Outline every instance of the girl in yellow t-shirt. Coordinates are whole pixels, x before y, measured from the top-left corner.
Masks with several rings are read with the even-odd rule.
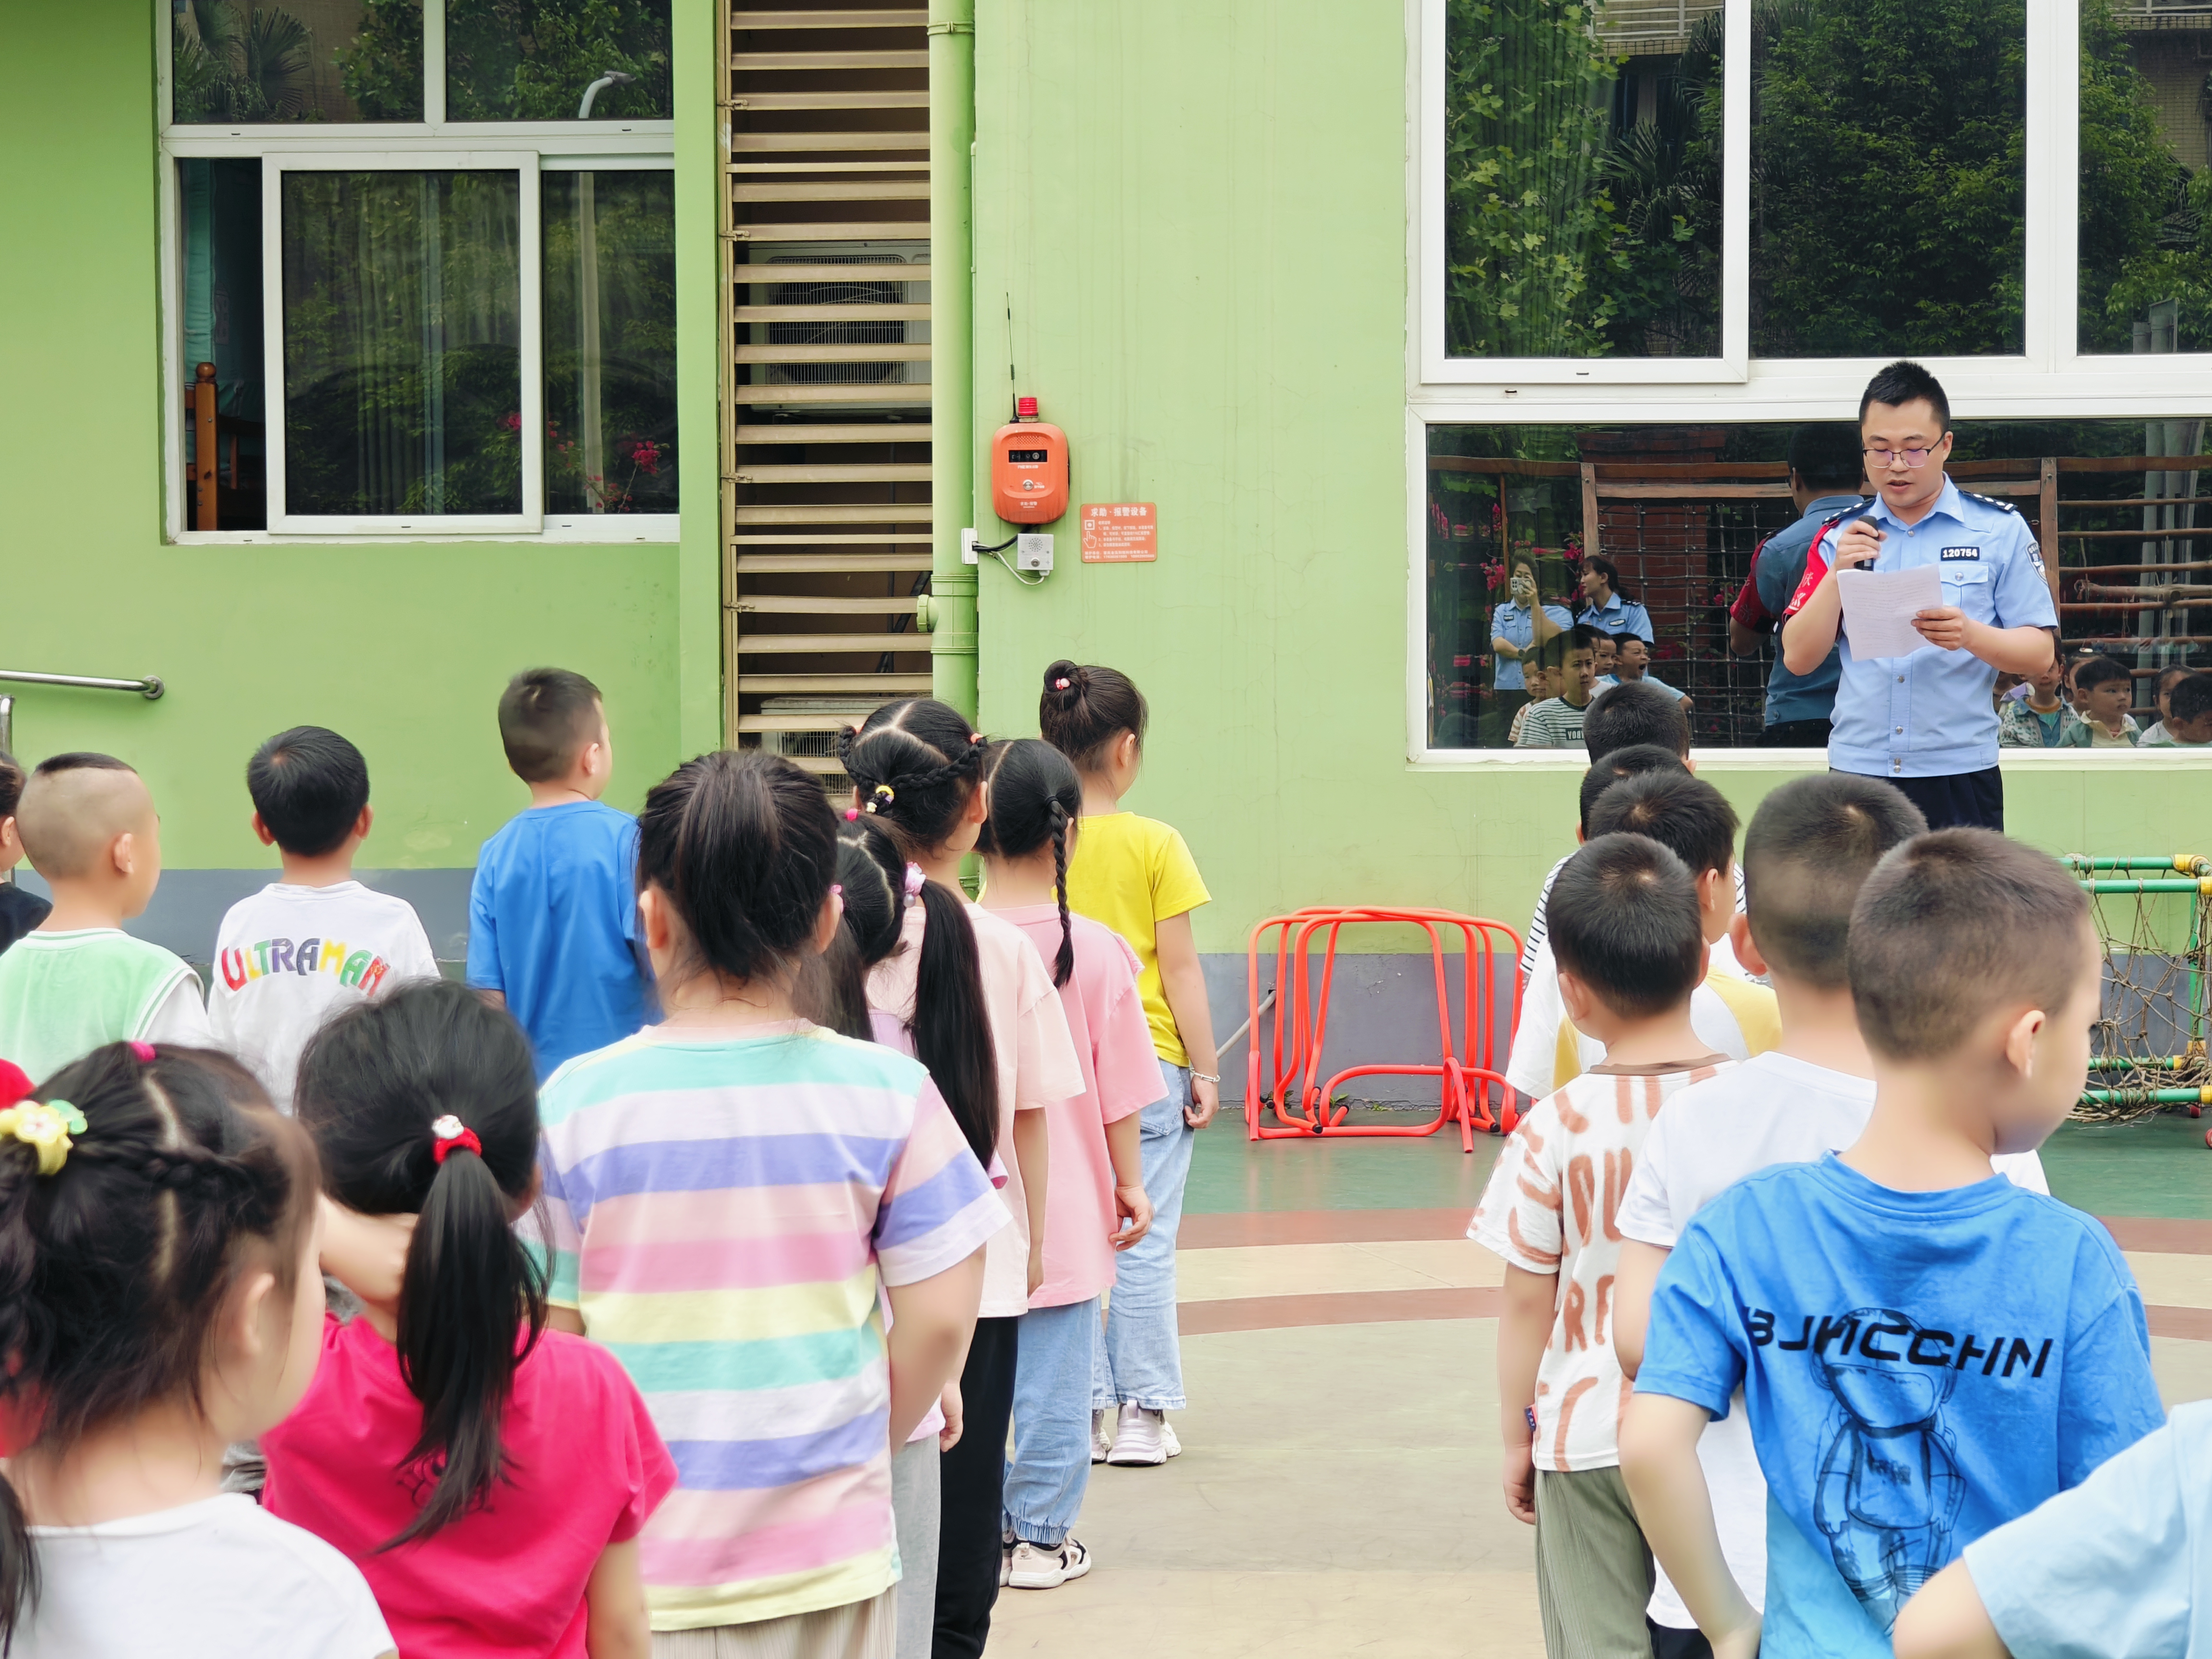
[[[1115,670],[1061,660],[1046,669],[1040,709],[1041,734],[1073,761],[1083,781],[1083,823],[1066,876],[1069,907],[1121,933],[1138,954],[1143,1006],[1163,1073],[1163,1097],[1141,1114],[1143,1184],[1155,1207],[1152,1231],[1119,1258],[1103,1346],[1094,1371],[1092,1459],[1117,1464],[1158,1465],[1182,1449],[1164,1413],[1186,1407],[1176,1321],[1175,1250],[1195,1132],[1212,1120],[1218,1108],[1218,1063],[1202,975],[1188,914],[1210,897],[1182,836],[1170,826],[1125,811],[1119,804],[1139,776],[1148,712],[1145,700],[1128,678]],[[1117,1413],[1109,1442],[1107,1413]]]

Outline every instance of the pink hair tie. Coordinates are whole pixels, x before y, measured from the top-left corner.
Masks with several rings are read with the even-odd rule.
[[[851,807],[845,810],[842,816],[846,822],[855,822],[861,814],[859,808]]]
[[[136,1058],[143,1064],[153,1064],[157,1057],[155,1049],[151,1043],[133,1040],[128,1045]]]
[[[1068,678],[1061,678],[1055,680],[1054,686],[1056,690],[1064,690],[1070,689],[1072,683]]]
[[[832,895],[842,898],[842,884],[834,883],[830,884],[830,891]]]
[[[915,863],[909,863],[905,866],[903,890],[906,898],[912,899],[921,892],[927,878],[921,866]]]

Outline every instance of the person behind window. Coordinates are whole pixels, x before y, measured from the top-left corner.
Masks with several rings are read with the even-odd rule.
[[[2199,746],[2212,743],[2212,676],[2198,673],[2185,673],[2164,696],[2166,717],[2151,726],[2139,738],[2138,747]]]
[[[2060,695],[2067,672],[2056,658],[2042,670],[2027,678],[2025,696],[2004,700],[2000,706],[2000,746],[2046,748],[2059,746],[2067,732],[2081,726],[2081,719]]]
[[[1516,746],[1536,748],[1580,747],[1583,743],[1583,723],[1595,681],[1594,647],[1597,632],[1587,623],[1577,623],[1567,640],[1561,664],[1558,694],[1543,702],[1530,705],[1516,740]],[[1556,646],[1546,647],[1547,655]]]
[[[1507,735],[1507,744],[1517,746],[1530,710],[1540,703],[1555,697],[1559,677],[1555,665],[1533,654],[1524,661],[1522,666],[1528,700],[1515,711]]]
[[[1997,671],[2033,673],[2050,659],[2058,621],[2039,546],[2009,502],[1962,493],[1943,471],[1954,447],[1948,400],[1939,381],[1921,365],[1902,360],[1878,372],[1862,395],[1858,424],[1869,474],[1881,487],[1876,501],[1839,523],[1826,559],[1812,559],[1784,623],[1784,659],[1794,673],[1811,673],[1842,641],[1841,668],[1828,752],[1830,769],[1893,781],[1919,806],[1933,829],[1960,824],[2003,830],[2003,784],[1997,765],[1998,719],[1990,694]],[[1852,652],[1836,573],[1879,564],[1880,572],[1932,571],[1939,577],[1942,604],[1918,611],[1911,624],[1923,643],[1901,656],[1861,659]]]
[[[1647,684],[1687,706],[1692,701],[1686,693],[1649,673],[1650,647],[1640,637],[1628,631],[1601,638],[1598,642],[1600,678],[1596,683],[1601,687],[1638,684]],[[1607,668],[1606,657],[1608,652],[1612,658],[1612,668]]]
[[[1517,558],[1513,562],[1507,601],[1492,607],[1490,623],[1491,647],[1494,661],[1492,717],[1513,718],[1523,706],[1541,699],[1527,683],[1525,661],[1540,647],[1572,627],[1572,616],[1563,605],[1540,603],[1534,565],[1528,559]]]
[[[2129,670],[2110,658],[2098,657],[2082,664],[2074,673],[2080,722],[2062,733],[2058,746],[2136,747],[2140,732],[2130,709],[2134,682]]]
[[[1618,636],[1622,631],[1634,633],[1648,645],[1655,639],[1647,608],[1621,592],[1618,568],[1610,559],[1593,555],[1583,561],[1578,586],[1584,604],[1575,621],[1592,626],[1600,633]]]
[[[1601,634],[1594,644],[1594,659],[1599,685],[1617,684],[1616,674],[1619,660],[1617,644],[1613,635]]]
[[[2155,702],[2158,720],[2141,733],[2138,746],[2162,746],[2170,740],[2166,734],[2166,724],[2172,718],[2171,698],[2174,687],[2193,672],[2179,665],[2169,666],[2160,672],[2156,680]]]
[[[1842,516],[1860,509],[1873,489],[1865,483],[1858,434],[1840,422],[1800,426],[1793,434],[1790,452],[1790,493],[1800,516],[1795,523],[1770,538],[1754,552],[1751,571],[1730,612],[1730,648],[1739,655],[1755,655],[1763,635],[1773,631],[1803,578],[1809,551]],[[1838,645],[1807,673],[1794,672],[1778,650],[1767,683],[1762,746],[1826,747],[1831,736],[1831,716],[1841,670]]]

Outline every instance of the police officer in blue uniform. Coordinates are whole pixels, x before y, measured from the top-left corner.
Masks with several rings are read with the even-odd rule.
[[[1812,672],[1842,637],[1841,669],[1828,753],[1831,769],[1885,779],[1914,799],[1933,829],[1963,824],[2003,830],[2003,799],[1992,690],[1998,671],[2031,676],[2046,667],[2055,648],[2057,615],[2038,543],[2009,503],[1960,491],[1943,471],[1953,446],[1948,399],[1938,380],[1917,363],[1899,361],[1875,374],[1861,399],[1860,431],[1867,475],[1880,490],[1875,501],[1834,515],[1831,568],[1783,628],[1783,660],[1793,673]],[[1833,572],[1861,565],[1891,570],[1934,567],[1941,573],[1943,605],[1918,612],[1913,625],[1926,643],[1904,657],[1861,659],[1853,654]]]
[[[1790,492],[1801,517],[1765,541],[1756,551],[1747,591],[1732,611],[1729,636],[1737,655],[1756,655],[1765,629],[1784,616],[1802,582],[1814,539],[1830,522],[1863,507],[1861,441],[1856,427],[1833,422],[1802,427],[1793,434],[1789,457]],[[1838,648],[1806,675],[1792,673],[1778,649],[1766,689],[1762,746],[1826,748],[1831,737],[1832,713],[1841,672]]]

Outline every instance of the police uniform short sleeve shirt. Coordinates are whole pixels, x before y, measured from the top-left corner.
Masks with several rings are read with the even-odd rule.
[[[1836,770],[1884,778],[1939,777],[1979,772],[1997,764],[1999,719],[1991,702],[1996,670],[1968,652],[1924,646],[1903,657],[1861,659],[1854,656],[1844,629],[1829,761]],[[1896,519],[1886,501],[1877,500],[1865,515],[1885,532],[1877,570],[1936,568],[1941,574],[1943,605],[1959,607],[1968,618],[1996,628],[2057,627],[2057,617],[2039,550],[2026,523],[2008,503],[1966,493],[1948,479],[1930,513],[1909,527]]]
[[[1603,607],[1591,606],[1584,608],[1574,620],[1594,627],[1608,635],[1627,632],[1635,634],[1649,645],[1655,643],[1654,631],[1646,606],[1614,592]]]

